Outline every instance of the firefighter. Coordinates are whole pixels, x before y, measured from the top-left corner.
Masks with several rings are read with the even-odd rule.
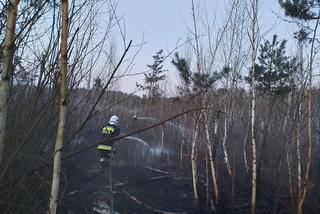
[[[107,124],[102,128],[102,132],[103,138],[112,138],[118,136],[119,136],[120,132],[119,124],[119,120],[118,116],[114,115],[112,115]],[[100,163],[102,168],[104,168],[105,165],[110,162],[110,158],[112,154],[113,151],[114,153],[113,146],[114,142],[111,140],[110,140],[103,144],[99,144],[97,148],[100,153]]]

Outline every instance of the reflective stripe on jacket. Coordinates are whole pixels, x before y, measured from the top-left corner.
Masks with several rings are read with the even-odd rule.
[[[103,127],[102,132],[104,134],[110,134],[114,132],[115,130],[115,128],[110,126],[105,126],[107,127]]]
[[[104,150],[111,151],[112,150],[112,146],[102,145],[98,145],[97,149],[100,150]]]
[[[108,125],[104,127],[103,126],[102,133],[103,134],[107,136],[112,137],[115,131],[115,128],[109,125]],[[112,142],[108,142],[106,143],[107,145],[104,144],[98,145],[97,149],[99,150],[110,151],[112,150]]]

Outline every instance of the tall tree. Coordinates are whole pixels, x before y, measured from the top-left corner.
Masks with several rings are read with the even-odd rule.
[[[268,103],[265,107],[266,112],[266,116],[264,126],[261,137],[261,141],[260,154],[258,151],[259,159],[257,162],[258,178],[264,178],[263,172],[266,170],[263,170],[267,164],[266,154],[264,153],[267,143],[267,136],[269,135],[270,125],[274,107],[275,107],[277,99],[277,94],[286,95],[294,86],[292,79],[292,74],[294,73],[296,65],[296,59],[286,56],[285,45],[287,40],[278,41],[277,37],[278,36],[274,35],[272,41],[267,40],[265,43],[261,45],[259,51],[258,62],[255,66],[255,71],[256,89],[264,92],[267,96]],[[250,75],[247,79],[251,84],[252,79]]]
[[[147,67],[149,67],[151,69],[151,73],[145,74],[145,81],[146,85],[143,89],[148,91],[148,97],[160,97],[162,94],[160,87],[160,81],[164,80],[166,76],[165,76],[164,72],[167,70],[163,69],[164,56],[162,55],[163,51],[161,48],[153,57],[154,61],[152,64],[148,64]]]
[[[310,56],[308,66],[308,71],[307,103],[307,116],[308,120],[307,137],[307,163],[305,172],[304,179],[301,184],[301,188],[299,188],[298,195],[298,200],[297,213],[299,214],[303,213],[303,207],[306,196],[308,183],[310,179],[311,172],[312,150],[312,77],[313,73],[314,51],[315,40],[320,18],[320,10],[319,8],[320,4],[320,0],[284,0],[279,1],[281,6],[284,10],[286,15],[294,19],[299,20],[309,21],[316,20],[313,31],[313,36],[311,39]]]
[[[254,214],[256,213],[256,191],[257,169],[256,145],[256,143],[255,122],[256,118],[255,113],[256,115],[256,89],[255,68],[257,52],[257,31],[258,19],[257,21],[258,13],[258,0],[251,0],[251,11],[250,15],[251,23],[251,32],[250,36],[251,46],[251,67],[252,71],[251,80],[251,96],[252,94],[251,101],[251,134],[252,156],[252,162],[251,193],[251,213]]]
[[[303,207],[306,196],[306,195],[311,174],[312,150],[312,78],[313,72],[314,50],[314,46],[316,34],[320,19],[317,19],[317,20],[313,34],[313,35],[310,52],[311,52],[310,59],[308,67],[308,75],[307,104],[308,108],[307,106],[308,129],[307,140],[308,144],[307,148],[307,162],[306,171],[304,177],[304,181],[302,186],[299,190],[298,197],[298,205],[297,212],[298,214],[302,214],[303,212]],[[319,16],[320,14],[320,8],[319,10]]]
[[[4,148],[5,142],[4,142],[6,122],[8,104],[9,96],[10,83],[12,78],[13,68],[12,63],[15,50],[15,36],[16,23],[18,11],[19,0],[10,0],[9,5],[7,19],[7,27],[5,36],[5,40],[3,50],[3,70],[1,75],[0,88],[0,163],[2,159],[2,153]]]
[[[216,162],[214,158],[215,154],[213,148],[212,149],[212,144],[217,144],[217,142],[215,142],[211,143],[209,129],[208,125],[209,123],[208,113],[205,113],[204,116],[204,120],[206,120],[206,122],[204,124],[205,128],[205,132],[206,144],[208,152],[210,166],[211,172],[212,183],[214,188],[214,193],[217,206],[218,204],[220,199],[220,195],[218,186],[217,175],[215,168],[216,168]],[[215,128],[214,135],[215,137],[217,133],[216,132],[217,129]],[[214,125],[216,126],[216,119]]]
[[[193,182],[194,200],[194,204],[197,212],[201,211],[200,210],[200,201],[198,189],[198,179],[197,160],[197,146],[199,127],[199,118],[196,118],[194,122],[195,125],[194,128],[192,139],[191,158],[191,163]]]
[[[53,176],[52,181],[49,210],[48,210],[50,214],[55,214],[56,212],[59,192],[59,188],[61,169],[61,159],[62,155],[61,148],[63,147],[63,143],[64,131],[66,120],[67,96],[67,56],[68,26],[68,0],[61,0],[61,10],[62,18],[61,20],[62,24],[61,43],[60,47],[61,55],[60,80],[60,90],[59,113],[59,119],[56,138],[54,154]]]

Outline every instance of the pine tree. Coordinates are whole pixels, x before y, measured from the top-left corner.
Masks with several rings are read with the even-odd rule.
[[[255,65],[255,78],[257,83],[256,86],[258,90],[271,93],[281,93],[288,92],[294,85],[290,78],[292,74],[295,70],[296,64],[296,59],[288,57],[285,50],[286,40],[278,41],[275,34],[271,42],[267,40],[264,44],[260,46],[258,60],[259,63]],[[246,78],[247,81],[251,82],[251,71],[250,76]]]
[[[188,62],[185,58],[181,57],[180,57],[178,53],[175,54],[175,59],[172,59],[171,63],[175,66],[179,73],[179,75],[182,80],[184,84],[184,90],[189,93],[192,89],[193,92],[198,92],[202,90],[206,90],[210,89],[215,82],[223,77],[228,71],[224,68],[223,68],[221,72],[217,72],[215,71],[210,73],[194,72],[191,71],[190,66]]]
[[[191,78],[191,72],[189,62],[184,58],[179,56],[179,52],[175,53],[175,59],[172,59],[172,63],[176,68],[179,72],[179,75],[182,81],[183,81],[183,85],[182,87],[178,87],[178,89],[180,92],[181,93],[188,93],[190,92]]]
[[[320,1],[318,0],[279,0],[281,7],[285,10],[285,14],[290,17],[299,19],[307,21],[308,20],[313,20],[318,19],[320,18],[316,13],[314,10],[318,10],[317,9],[320,5]]]
[[[145,74],[145,80],[146,86],[141,88],[148,91],[148,97],[150,98],[159,97],[163,94],[160,88],[160,81],[164,80],[166,76],[164,73],[165,72],[168,70],[164,69],[163,68],[164,56],[162,56],[163,51],[161,48],[153,57],[154,61],[153,64],[147,65],[151,70],[151,73]]]
[[[99,77],[97,77],[94,81],[93,89],[97,90],[101,90],[103,88],[103,84],[101,78]]]

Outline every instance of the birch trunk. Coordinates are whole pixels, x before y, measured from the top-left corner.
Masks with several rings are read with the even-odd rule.
[[[297,211],[298,214],[302,214],[303,212],[303,206],[307,191],[308,184],[311,173],[312,150],[312,80],[313,70],[314,50],[314,46],[317,30],[319,24],[319,20],[318,18],[315,27],[311,46],[310,55],[310,59],[308,73],[308,95],[307,93],[308,107],[307,115],[308,121],[308,141],[307,147],[308,145],[307,156],[307,161],[306,172],[304,178],[304,182],[300,190],[299,191],[298,206]],[[318,15],[319,16],[320,14],[320,10],[319,8]]]
[[[297,182],[298,190],[296,193],[296,198],[299,198],[299,192],[301,188],[301,169],[302,171],[301,164],[300,147],[301,131],[301,127],[300,120],[301,116],[302,100],[302,92],[297,92],[296,95],[298,103],[297,108],[297,112],[295,115],[295,121],[297,121],[296,130],[295,129],[296,137],[296,145],[297,165]],[[304,62],[303,51],[303,44],[302,40],[298,42],[299,52],[299,61],[300,75],[303,76],[304,70],[303,66]]]
[[[291,161],[290,159],[291,153],[291,145],[288,146],[288,151],[286,157],[288,168],[289,189],[290,198],[292,201],[293,197],[293,192],[292,177]],[[293,201],[290,202],[293,204]]]
[[[186,138],[185,137],[185,131],[183,131],[182,134],[182,141],[180,147],[180,167],[182,170],[183,166],[183,155],[184,155],[183,151],[184,147],[187,142]],[[186,115],[183,115],[182,120],[182,124],[184,124],[183,126],[185,127],[187,122],[187,118]],[[189,149],[188,150],[187,155],[189,155]],[[189,147],[187,144],[187,148],[190,148]]]
[[[210,141],[210,137],[208,125],[208,120],[207,113],[204,114],[204,118],[205,134],[207,147],[209,156],[209,160],[211,169],[212,181],[214,188],[215,198],[217,206],[219,202],[219,192],[217,180],[217,176],[215,170],[215,165],[213,153]]]
[[[251,213],[253,214],[255,213],[256,201],[256,188],[257,170],[257,163],[256,150],[255,131],[254,129],[255,125],[255,89],[253,89],[252,94],[252,107],[251,112],[252,110],[251,123],[251,127],[252,145],[252,178],[251,182],[252,184],[251,203]]]
[[[307,161],[306,172],[304,178],[304,182],[302,186],[299,191],[298,204],[297,212],[298,214],[302,214],[303,212],[303,206],[307,191],[307,188],[311,172],[312,150],[312,75],[314,55],[314,44],[317,30],[319,23],[319,19],[317,19],[317,20],[314,31],[311,48],[310,60],[308,72],[308,91],[307,98],[308,104],[307,102],[308,108],[307,114],[308,122],[308,136],[307,143],[308,141],[307,147],[308,145],[307,156]],[[320,14],[320,10],[319,8],[318,17]]]
[[[297,180],[298,186],[298,191],[300,191],[301,187],[301,182],[302,172],[301,163],[300,148],[301,130],[300,120],[301,112],[301,100],[299,101],[298,110],[297,117],[299,117],[295,120],[297,121],[296,134],[296,144],[297,162],[297,166],[298,176]]]
[[[256,213],[256,190],[257,168],[256,146],[255,131],[255,119],[256,103],[255,74],[255,63],[257,51],[257,20],[258,0],[253,0],[255,1],[252,1],[252,33],[251,38],[252,54],[251,58],[252,68],[252,83],[251,88],[252,92],[251,107],[251,134],[252,142],[251,140],[252,146],[252,175],[251,182],[252,186],[251,197],[251,213],[254,214]]]
[[[160,128],[161,130],[161,149],[164,150],[164,127],[162,124]]]
[[[224,118],[224,132],[223,141],[222,146],[223,144],[224,161],[227,167],[228,173],[230,177],[232,174],[229,160],[227,151],[226,146],[227,137],[228,133],[228,129],[227,131],[229,112],[228,114],[229,111],[227,110],[227,106],[225,106],[225,110],[226,114]]]
[[[8,105],[10,84],[13,71],[12,63],[15,50],[15,33],[17,14],[19,0],[10,0],[9,3],[7,21],[7,25],[4,44],[3,49],[3,68],[1,77],[0,88],[0,163],[1,163],[5,142],[4,142],[6,122],[7,111]]]
[[[289,187],[290,198],[293,198],[292,179],[292,175],[291,166],[290,156],[292,147],[290,142],[291,142],[292,136],[290,136],[290,140],[289,139],[287,143],[286,159],[288,167]],[[289,117],[291,103],[293,99],[293,92],[291,91],[288,96],[288,106],[284,123],[282,133],[286,133],[285,132],[287,128]]]
[[[200,212],[200,207],[198,189],[197,185],[198,185],[197,164],[197,149],[196,144],[198,135],[199,123],[200,123],[199,118],[195,118],[195,126],[194,134],[192,142],[191,158],[192,170],[193,183],[194,195],[194,202],[197,212]],[[201,65],[201,61],[200,50],[198,34],[197,29],[196,15],[195,13],[194,0],[191,0],[192,8],[192,15],[194,31],[195,43],[195,52],[196,56],[197,72],[202,73]],[[201,96],[201,103],[205,102],[204,101],[204,96]]]
[[[195,128],[192,141],[191,159],[192,171],[193,184],[194,196],[194,203],[196,210],[199,210],[200,207],[198,189],[198,182],[197,167],[197,163],[196,144],[198,135],[199,121],[196,117],[194,124],[195,122]]]
[[[206,212],[208,212],[210,205],[210,200],[209,185],[209,168],[208,153],[206,153],[205,156],[205,167],[206,181],[206,185],[205,183],[206,187]]]
[[[246,172],[249,173],[249,167],[247,157],[246,146],[247,142],[246,144],[250,130],[250,122],[248,122],[248,127],[247,125],[246,133],[243,145],[243,151],[244,161]]]
[[[67,48],[68,26],[68,0],[61,0],[62,22],[61,47],[61,58],[60,81],[60,90],[59,113],[59,120],[56,139],[55,146],[54,156],[53,175],[51,192],[50,199],[50,203],[48,212],[51,214],[55,214],[57,209],[57,205],[59,192],[59,188],[61,168],[61,149],[63,145],[63,140],[64,130],[66,119],[66,110],[67,104],[66,100],[67,90]]]
[[[286,133],[290,110],[291,103],[291,99],[294,93],[290,92],[288,96],[288,99],[286,112],[284,122],[281,130],[282,138],[285,139],[284,144],[284,148],[283,153],[284,155],[285,153],[288,170],[288,174],[289,188],[290,198],[292,198],[292,182],[291,165],[290,156],[291,146],[290,142],[291,138],[290,136],[290,140],[285,137],[287,137],[285,133]],[[275,214],[278,212],[278,208],[280,196],[281,188],[284,185],[281,185],[281,180],[279,176],[281,175],[282,167],[282,161],[283,163],[282,156],[282,151],[280,154],[279,161],[277,161],[278,168],[277,173],[275,170],[274,175],[273,182],[277,188],[275,200],[275,204],[273,212]]]

